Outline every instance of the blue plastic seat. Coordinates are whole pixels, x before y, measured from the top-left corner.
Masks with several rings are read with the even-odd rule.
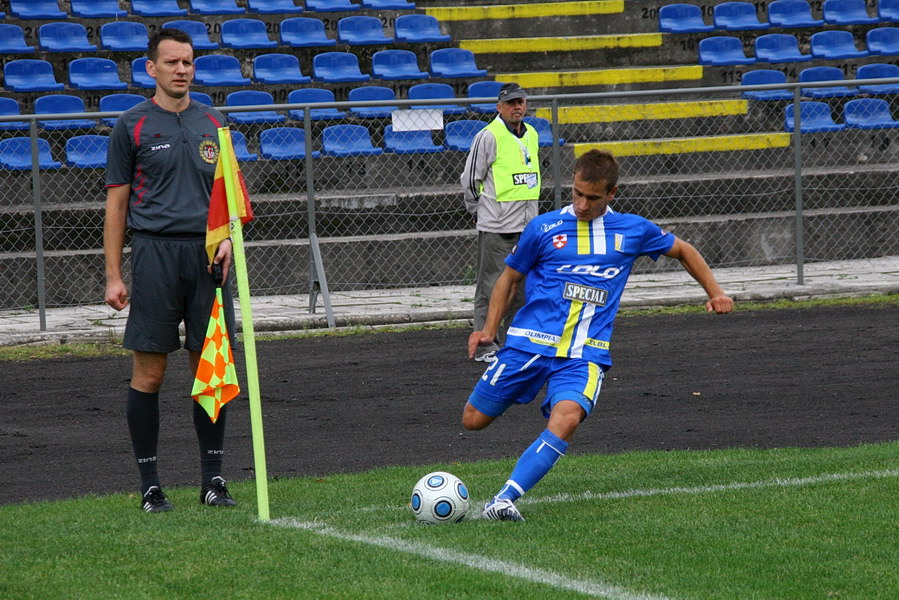
[[[455,93],[452,86],[444,83],[421,83],[410,87],[408,91],[408,99],[412,100],[435,99],[451,99],[455,98]],[[411,109],[441,109],[445,115],[463,114],[468,110],[464,107],[456,104],[442,104],[440,105],[412,105]]]
[[[699,64],[704,65],[731,65],[752,64],[756,62],[756,57],[747,57],[744,52],[742,41],[738,38],[726,36],[712,36],[700,40],[699,47]]]
[[[553,144],[553,138],[552,125],[550,121],[544,118],[533,116],[527,116],[522,119],[538,133],[538,145],[541,147],[551,147]],[[559,146],[565,145],[565,139],[560,137],[558,141]]]
[[[260,153],[264,158],[272,160],[300,160],[306,158],[305,141],[305,129],[293,127],[276,127],[263,130],[259,135],[259,147]],[[317,159],[320,155],[320,151],[312,151],[312,157]]]
[[[782,71],[770,69],[758,69],[743,73],[741,80],[741,85],[746,86],[776,84],[787,82],[786,74]],[[793,100],[793,91],[786,89],[756,90],[742,91],[741,96],[745,99],[761,101],[784,100]]]
[[[37,97],[34,102],[34,114],[39,115],[77,113],[86,113],[84,102],[81,97],[67,94],[58,94]],[[83,118],[77,119],[49,120],[39,120],[37,125],[46,130],[59,130],[92,128],[97,124],[94,120]]]
[[[231,130],[230,133],[235,156],[238,161],[245,162],[252,162],[258,160],[258,155],[249,151],[246,138],[243,133],[237,130]]]
[[[226,15],[245,14],[245,9],[237,5],[235,0],[190,0],[190,12],[194,14],[209,15]]]
[[[878,16],[881,22],[899,22],[899,0],[879,0],[878,5]]]
[[[324,24],[320,19],[307,17],[294,17],[282,20],[280,28],[281,44],[293,47],[331,47],[336,45],[336,40],[328,38],[327,34],[324,28]]]
[[[69,22],[54,22],[41,25],[38,30],[39,48],[44,51],[53,52],[95,52],[98,48],[88,41],[86,28],[79,23]]]
[[[66,19],[69,15],[60,9],[57,0],[9,0],[9,11],[11,15],[20,19]]]
[[[0,140],[0,167],[12,170],[32,170],[31,143],[30,137],[14,137]],[[45,139],[39,137],[37,141],[38,149],[38,161],[40,169],[59,169],[62,164],[52,159],[50,143]]]
[[[117,0],[71,0],[70,7],[72,15],[83,18],[120,18],[128,16],[128,12],[120,9]]]
[[[321,12],[340,12],[356,10],[360,9],[360,5],[352,3],[351,0],[306,0],[306,9],[310,11]]]
[[[132,0],[132,13],[142,16],[184,16],[188,14],[188,11],[179,7],[177,0]]]
[[[364,45],[393,44],[393,38],[385,35],[383,29],[380,19],[372,16],[363,16],[355,15],[341,18],[337,23],[338,39],[339,42],[351,45]]]
[[[713,15],[714,28],[732,31],[755,30],[762,30],[770,28],[770,24],[766,22],[762,22],[758,17],[755,5],[749,2],[737,1],[731,1],[715,5]]]
[[[898,78],[899,78],[899,66],[894,64],[882,63],[873,63],[864,65],[858,67],[856,74],[856,79]],[[872,84],[859,86],[859,91],[864,93],[873,94],[899,94],[899,83],[894,84]]]
[[[253,60],[253,79],[259,83],[270,84],[293,84],[310,83],[311,77],[302,74],[298,58],[294,54],[278,53],[270,53],[256,56]]]
[[[447,122],[444,129],[446,146],[450,149],[463,152],[468,152],[477,133],[489,124],[484,121],[463,119],[454,121]]]
[[[867,47],[870,54],[877,55],[884,55],[888,56],[899,55],[899,28],[893,27],[882,27],[869,30],[866,35]]]
[[[801,132],[806,133],[812,133],[834,131],[839,131],[845,129],[845,124],[834,122],[830,106],[824,102],[814,101],[800,101]],[[788,104],[785,108],[785,130],[792,133],[795,129],[795,104]]]
[[[361,0],[361,7],[376,10],[399,10],[416,9],[414,2],[408,2],[405,0]]]
[[[686,33],[709,32],[713,30],[714,26],[705,24],[703,20],[702,11],[700,6],[689,4],[676,3],[662,6],[659,10],[658,14],[659,22],[659,31],[666,33]]]
[[[51,91],[64,89],[64,84],[56,81],[52,65],[49,61],[38,59],[17,59],[6,62],[3,67],[5,88],[15,92],[42,91]]]
[[[474,54],[469,50],[458,48],[443,48],[430,52],[430,71],[433,76],[452,78],[473,77],[480,77],[486,75],[487,71],[476,66]]]
[[[372,75],[376,78],[387,80],[400,80],[425,79],[429,77],[428,73],[420,70],[417,56],[413,51],[397,49],[388,49],[375,52],[372,57]]]
[[[855,39],[853,35],[850,31],[842,30],[829,30],[815,33],[810,37],[810,46],[812,57],[817,59],[834,60],[867,56],[868,52],[865,50],[859,50],[855,44]]]
[[[242,90],[229,93],[226,97],[226,106],[230,107],[239,106],[250,106],[274,104],[273,96],[268,92],[256,90]],[[242,124],[259,123],[280,123],[286,121],[286,116],[273,111],[250,111],[228,112],[226,116],[230,122]]]
[[[19,103],[16,99],[5,97],[0,97],[0,115],[4,116],[17,115],[21,115]],[[13,130],[28,130],[30,127],[28,122],[24,121],[12,121],[8,122],[0,122],[0,131]]]
[[[416,43],[439,42],[450,41],[451,36],[442,33],[437,19],[433,16],[422,14],[409,14],[397,16],[394,25],[394,34],[397,42]]]
[[[146,51],[148,46],[148,30],[144,23],[128,21],[114,21],[101,25],[100,30],[101,47],[106,50],[117,51]]]
[[[379,155],[383,153],[383,149],[373,146],[370,133],[367,127],[361,125],[347,124],[326,126],[323,130],[322,135],[323,154],[334,156],[362,156]]]
[[[380,86],[364,86],[351,89],[348,95],[348,101],[353,102],[378,101],[389,102],[397,100],[394,90],[388,87]],[[349,109],[350,113],[356,116],[367,118],[391,118],[393,110],[398,110],[398,106],[394,105],[381,104],[376,106],[354,106]]]
[[[299,13],[303,12],[303,8],[294,4],[293,0],[247,0],[247,8],[248,12],[262,14],[282,14]]]
[[[775,27],[789,28],[810,27],[818,27],[824,24],[824,19],[817,19],[812,15],[809,3],[805,0],[776,0],[768,5],[768,20],[771,25]]]
[[[400,154],[435,153],[444,151],[445,147],[434,143],[430,130],[421,130],[399,131],[394,130],[393,125],[387,125],[384,130],[383,134],[384,142],[384,150],[389,153]]]
[[[875,24],[881,20],[877,17],[868,16],[867,8],[864,0],[825,0],[823,7],[823,17],[825,22],[829,24],[844,25]]]
[[[277,41],[269,39],[265,23],[259,19],[243,18],[237,18],[224,21],[221,28],[221,46],[228,48],[248,49],[255,48],[275,48],[279,45]]]
[[[295,104],[327,103],[336,101],[334,94],[331,90],[318,88],[302,88],[288,92],[287,103]],[[346,117],[346,113],[337,109],[336,107],[329,107],[325,108],[310,108],[310,120],[327,120],[342,119]],[[302,121],[304,120],[304,110],[298,109],[290,110],[288,114],[291,119]]]
[[[240,67],[240,61],[235,56],[211,54],[198,57],[194,60],[195,68],[195,81],[201,85],[212,86],[247,85],[251,83],[251,79],[243,77]]]
[[[136,94],[128,93],[106,94],[99,99],[99,112],[111,112],[118,111],[123,112],[144,101],[146,97]],[[118,117],[107,117],[101,119],[101,122],[111,127],[115,125]]]
[[[899,128],[899,122],[893,118],[889,104],[886,100],[873,98],[849,100],[844,107],[844,121],[848,127],[862,129]]]
[[[199,102],[208,106],[213,106],[213,102],[212,98],[209,94],[192,90],[189,93],[191,99],[195,101]]]
[[[500,89],[506,82],[494,81],[478,81],[469,85],[468,90],[468,98],[481,98],[488,97],[496,99]],[[487,103],[477,103],[469,105],[470,110],[477,113],[490,114],[494,114],[497,112],[496,105],[497,101]]]
[[[131,76],[132,84],[136,87],[151,89],[155,89],[155,79],[148,74],[146,70],[147,57],[139,57],[131,61]]]
[[[90,90],[106,90],[127,89],[128,85],[119,78],[117,63],[110,59],[94,57],[73,59],[69,64],[69,86],[75,89]]]
[[[845,79],[843,72],[840,68],[829,66],[817,66],[804,69],[799,73],[799,82],[836,81]],[[844,85],[809,88],[801,88],[801,94],[806,97],[815,98],[828,98],[849,97],[857,95],[857,90]]]
[[[210,39],[205,24],[199,21],[183,20],[174,20],[163,23],[162,28],[169,28],[178,29],[187,33],[191,36],[192,42],[195,50],[213,50],[219,48],[219,44]]]
[[[366,81],[370,79],[370,75],[361,73],[357,56],[351,53],[334,51],[316,54],[313,59],[313,77],[315,81],[334,83]]]
[[[809,54],[804,54],[800,51],[797,38],[790,34],[771,33],[759,36],[755,41],[755,53],[756,57],[759,62],[779,63],[796,62],[811,60],[812,56]]]
[[[0,54],[27,53],[33,53],[36,47],[26,44],[23,30],[19,25],[2,23],[0,26]]]
[[[71,167],[82,168],[105,168],[107,163],[107,157],[109,142],[109,135],[88,134],[84,135],[73,136],[67,139],[65,145],[65,164]]]

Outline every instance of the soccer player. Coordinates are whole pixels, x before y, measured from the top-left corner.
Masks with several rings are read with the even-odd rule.
[[[732,312],[733,300],[725,294],[698,250],[640,216],[615,212],[609,207],[617,191],[619,163],[609,152],[590,150],[575,162],[571,205],[537,217],[528,224],[506,260],[506,266],[493,291],[484,328],[469,335],[468,354],[473,359],[479,346],[492,344],[499,325],[518,289],[525,284],[527,302],[517,313],[507,333],[506,343],[477,383],[464,408],[461,422],[467,430],[481,430],[513,404],[530,403],[546,383],[547,388],[542,410],[548,426],[522,454],[504,486],[484,508],[484,517],[491,520],[524,521],[514,502],[540,481],[566,452],[579,424],[593,411],[605,373],[611,366],[610,345],[614,317],[634,261],[641,255],[657,260],[661,255],[676,259],[707,293],[706,310],[720,314]]]

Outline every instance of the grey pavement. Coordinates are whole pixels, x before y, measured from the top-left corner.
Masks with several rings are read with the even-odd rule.
[[[803,269],[803,285],[798,284],[796,265],[715,269],[716,278],[736,301],[846,297],[899,292],[899,255],[872,259],[809,263]],[[373,327],[466,321],[472,318],[473,285],[339,292],[330,294],[335,327]],[[118,312],[103,304],[49,309],[46,313],[46,329],[41,331],[38,311],[34,310],[0,310],[0,346],[95,341],[122,337],[128,309]],[[250,305],[255,333],[298,332],[327,328],[328,323],[320,295],[314,313],[309,312],[309,297],[305,295],[252,297]],[[705,299],[705,293],[684,271],[632,275],[622,298],[622,307],[634,308],[702,303]]]

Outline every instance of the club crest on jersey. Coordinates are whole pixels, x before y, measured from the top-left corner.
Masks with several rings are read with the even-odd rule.
[[[567,244],[568,239],[566,234],[559,234],[552,237],[552,244],[556,249],[560,249],[564,248]]]
[[[205,140],[200,143],[199,148],[200,157],[209,164],[215,164],[219,153],[217,144],[210,140]]]

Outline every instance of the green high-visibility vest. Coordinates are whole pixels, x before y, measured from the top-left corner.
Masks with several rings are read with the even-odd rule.
[[[510,132],[501,118],[497,117],[486,128],[493,133],[496,140],[496,158],[491,168],[496,192],[496,200],[501,202],[539,199],[541,184],[539,161],[538,133],[525,123],[526,133],[521,139]]]

